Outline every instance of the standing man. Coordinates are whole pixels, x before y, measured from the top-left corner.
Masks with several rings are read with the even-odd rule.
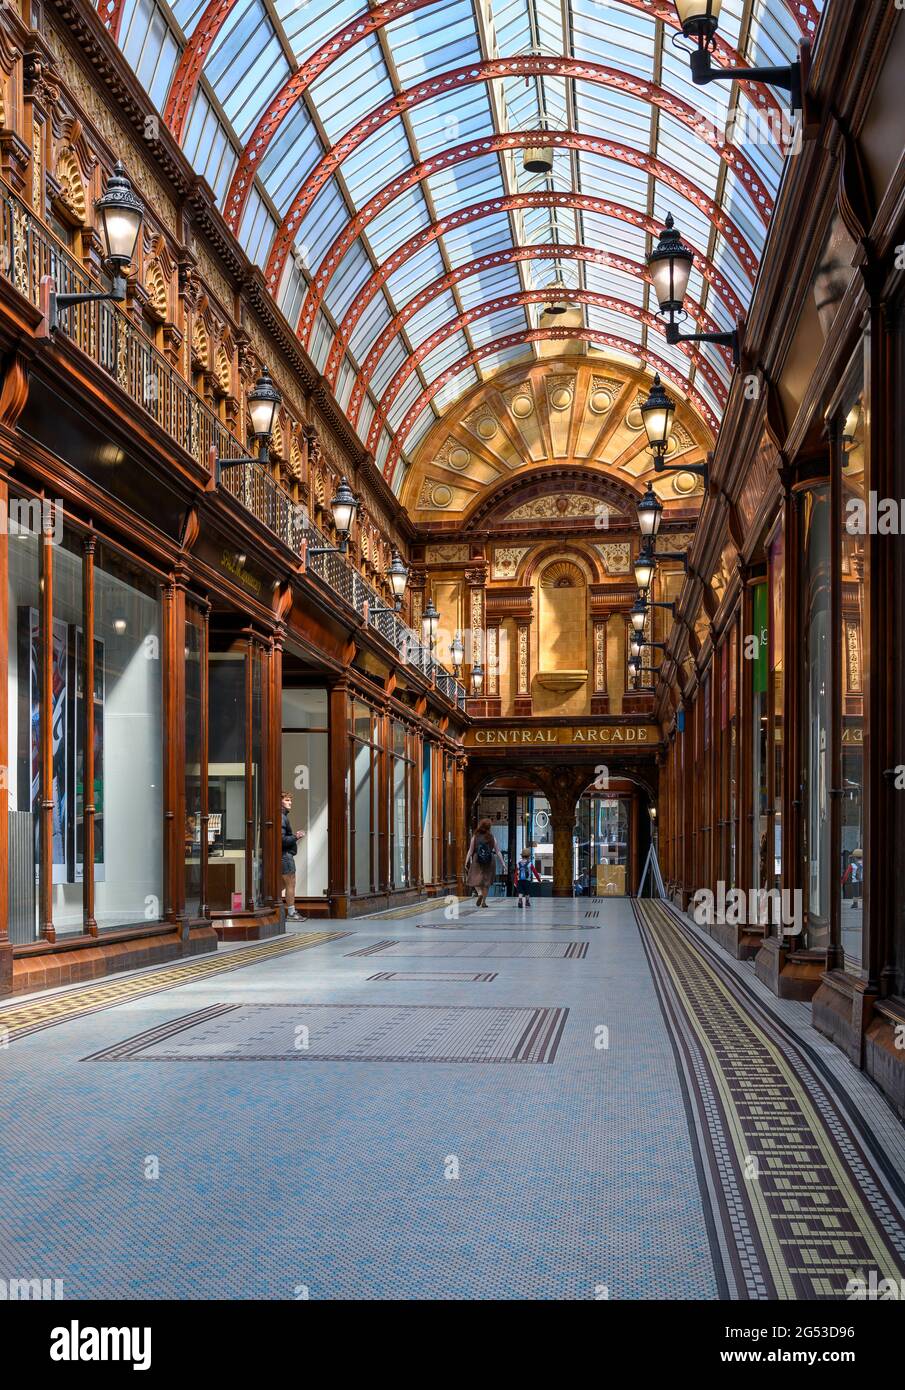
[[[296,857],[298,842],[305,834],[304,830],[293,831],[290,821],[290,813],[292,806],[292,794],[284,790],[282,794],[282,854],[281,869],[288,919],[299,919],[295,906]]]

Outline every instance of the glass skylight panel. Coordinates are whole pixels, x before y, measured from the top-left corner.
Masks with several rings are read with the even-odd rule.
[[[371,423],[376,412],[376,406],[371,397],[367,394],[363,401],[362,405],[356,425],[356,431],[358,435],[363,441],[367,439]]]
[[[330,282],[325,297],[327,307],[338,323],[342,320],[358,291],[373,273],[373,264],[358,240],[350,249],[341,261]]]
[[[755,254],[759,256],[763,248],[767,230],[759,217],[754,213],[751,200],[734,174],[729,173],[725,182],[722,200],[722,207],[748,242]]]
[[[171,7],[174,17],[186,38],[190,38],[201,16],[207,8],[207,0],[173,0]]]
[[[457,373],[437,391],[433,398],[434,409],[441,412],[475,386],[478,381],[478,376],[474,366],[468,366]],[[406,443],[407,450],[413,449],[415,441],[414,429],[407,438]]]
[[[393,89],[376,35],[371,35],[353,46],[332,64],[308,88],[330,140],[333,144],[364,117],[393,96]]]
[[[659,123],[658,156],[673,168],[681,172],[709,196],[714,197],[722,161],[717,151],[686,125],[661,111]]]
[[[526,316],[528,308],[514,308],[497,312],[475,320],[469,326],[471,337],[476,347],[516,332],[524,331],[529,325]]]
[[[436,417],[429,404],[418,416],[412,426],[405,441],[407,450],[414,450],[436,421]]]
[[[596,196],[610,198],[624,205],[646,211],[648,198],[649,174],[643,169],[587,151],[581,151],[579,157],[582,191]]]
[[[335,0],[334,4],[319,0],[315,5],[309,0],[275,0],[274,8],[282,24],[300,65],[323,45],[325,41],[355,18],[368,10],[366,0]]]
[[[348,219],[349,212],[334,180],[330,179],[321,190],[299,226],[296,236],[296,242],[310,268],[315,270],[330,247],[336,235]]]
[[[606,64],[648,79],[652,78],[653,70],[655,27],[650,16],[609,3],[602,7],[599,0],[578,0],[573,6],[573,51],[577,57]],[[601,8],[605,8],[605,18],[602,23]]]
[[[272,240],[276,233],[277,227],[263,199],[257,190],[252,188],[250,192],[239,231],[239,240],[250,259],[256,264],[263,266]]]
[[[532,44],[532,37],[528,6],[529,0],[490,0],[489,8],[492,14],[494,30],[498,48],[501,55],[508,56],[527,49]]]
[[[401,86],[406,89],[435,74],[448,71],[478,60],[481,56],[471,0],[448,0],[441,5],[417,11],[392,22],[386,29]]]
[[[722,416],[724,407],[716,398],[705,378],[701,373],[697,373],[695,377],[694,384],[695,389],[703,398],[714,414],[719,420]]]
[[[470,347],[463,333],[459,331],[454,333],[427,356],[422,364],[422,370],[426,380],[430,382],[434,380],[449,366],[468,354]]]
[[[458,289],[459,297],[465,311],[477,304],[506,294],[518,292],[521,287],[517,267],[512,263],[506,263],[479,273],[459,282]]]
[[[295,328],[307,288],[307,283],[299,267],[290,256],[287,263],[277,297],[278,305],[289,323]]]
[[[770,0],[768,4],[761,0],[755,0],[749,33],[748,56],[752,63],[767,65],[779,65],[791,62],[797,57],[797,46],[801,36],[793,15],[782,5]]]
[[[430,335],[444,324],[457,316],[458,311],[455,299],[450,291],[445,291],[431,300],[410,319],[406,322],[406,330],[412,345],[417,349]]]
[[[446,270],[437,240],[428,243],[406,261],[388,278],[387,289],[398,306],[403,308],[409,299],[438,277],[443,275]]]
[[[277,131],[257,169],[258,176],[280,214],[284,214],[295,197],[304,180],[322,156],[323,148],[315,127],[302,103],[296,103]]]
[[[378,468],[382,470],[386,462],[392,441],[390,434],[386,430],[382,430],[380,435],[375,455],[375,461]]]
[[[443,239],[452,264],[456,265],[479,256],[487,254],[511,243],[508,219],[504,213],[495,213],[464,224],[446,233]]]
[[[199,86],[195,96],[183,145],[184,151],[196,172],[207,180],[220,203],[224,197],[237,161],[237,157],[226,130],[204,91]]]
[[[387,414],[388,423],[395,430],[400,424],[408,410],[415,402],[421,394],[424,388],[416,372],[413,372],[395,398]]]
[[[621,338],[634,345],[641,343],[643,324],[625,315],[616,313],[598,306],[591,304],[586,306],[588,326],[594,331],[606,333]]]
[[[646,282],[639,277],[631,276],[593,262],[586,262],[585,267],[585,278],[587,288],[597,293],[610,295],[638,307],[644,303]]]
[[[430,224],[431,218],[420,187],[416,185],[402,193],[386,206],[365,228],[367,239],[378,259],[382,262],[420,230]]]
[[[645,260],[647,248],[647,241],[644,231],[630,223],[586,211],[583,216],[586,244],[598,247],[641,263]]]
[[[399,368],[408,356],[408,350],[399,335],[393,338],[381,357],[371,378],[370,385],[376,396],[380,397]]]
[[[412,166],[412,152],[403,122],[397,118],[378,129],[342,162],[341,173],[357,208],[361,208],[375,193]]]
[[[520,360],[530,361],[532,356],[532,349],[530,343],[523,346],[519,345],[508,348],[496,353],[489,354],[480,360],[482,375],[485,379],[492,375],[504,367]]]
[[[346,354],[342,361],[337,379],[336,398],[341,408],[346,411],[357,374],[355,368]]]
[[[743,270],[734,252],[722,237],[718,237],[715,244],[712,258],[714,264],[728,280],[743,304],[748,304],[752,293],[752,284]]]
[[[328,320],[322,312],[318,311],[315,317],[314,331],[311,346],[309,350],[312,360],[319,371],[323,371],[333,340],[333,332]]]
[[[204,73],[225,113],[243,142],[251,132],[261,113],[289,75],[290,69],[281,45],[261,0],[250,0],[245,4],[238,4],[229,12],[211,50],[204,68]]]
[[[564,52],[564,32],[562,7],[559,0],[534,0],[534,7],[539,40],[542,47],[560,53]]]
[[[139,0],[133,10],[123,16],[119,42],[122,52],[158,110],[162,110],[180,52],[176,37],[158,6],[151,0]]]
[[[505,191],[501,175],[499,160],[496,155],[482,155],[445,168],[430,176],[427,182],[438,218],[443,217],[466,205],[502,196]]]
[[[609,86],[580,80],[575,82],[576,110],[580,130],[625,144],[637,149],[647,150],[650,146],[651,130],[651,112],[649,104]]]
[[[390,321],[391,315],[386,299],[383,294],[376,294],[358,321],[348,347],[359,363],[363,363],[380,334]]]
[[[473,139],[492,134],[494,129],[485,83],[474,83],[439,95],[410,108],[409,119],[418,148],[423,159]]]

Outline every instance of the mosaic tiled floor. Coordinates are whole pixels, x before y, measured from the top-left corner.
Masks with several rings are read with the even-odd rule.
[[[479,929],[454,937],[445,927],[478,923],[473,905],[420,905],[405,918],[335,923],[342,933],[304,931],[274,942],[18,1002],[0,1010],[10,1046],[0,1049],[5,1123],[0,1128],[5,1200],[0,1220],[0,1277],[61,1279],[65,1297],[296,1299],[674,1299],[837,1297],[849,1257],[867,1272],[900,1269],[901,1216],[876,1115],[870,1143],[797,1032],[786,1027],[678,923],[656,917],[640,926],[628,901],[535,901],[524,937],[504,926],[516,917],[512,900],[491,900]],[[745,1158],[758,1158],[760,1183],[745,1178]],[[598,910],[600,931],[586,932],[588,910]],[[299,1030],[308,1056],[295,1057]]]

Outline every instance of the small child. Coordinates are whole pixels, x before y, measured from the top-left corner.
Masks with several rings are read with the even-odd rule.
[[[540,876],[532,859],[528,848],[524,848],[515,871],[515,884],[518,894],[517,906],[519,909],[530,908],[531,904],[530,892],[533,880],[540,881]]]

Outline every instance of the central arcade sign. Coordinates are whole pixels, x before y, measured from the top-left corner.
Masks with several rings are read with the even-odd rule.
[[[655,747],[661,740],[660,729],[655,725],[611,725],[535,727],[524,725],[516,728],[494,727],[469,728],[465,733],[464,742],[468,747],[487,747],[540,745],[544,746],[561,745],[594,746]]]

